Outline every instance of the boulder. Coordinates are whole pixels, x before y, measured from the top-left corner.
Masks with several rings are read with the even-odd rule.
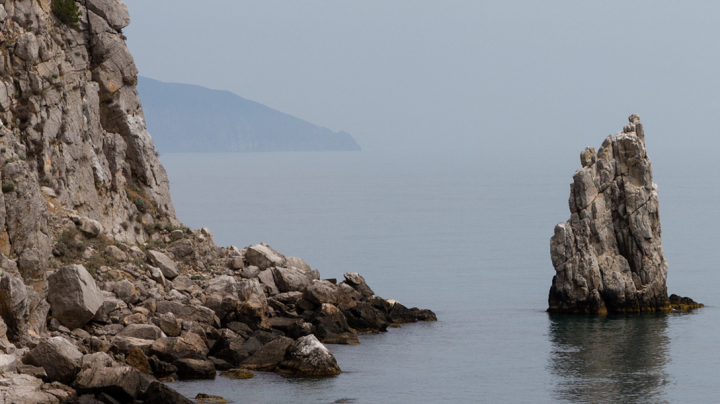
[[[182,330],[182,321],[176,318],[172,312],[167,312],[169,313],[162,314],[152,319],[153,323],[159,327],[167,336],[171,337],[175,337],[179,336]]]
[[[47,374],[49,381],[58,381],[62,383],[68,384],[73,381],[80,370],[80,365],[83,355],[71,342],[64,338],[59,336],[48,339],[44,339],[23,358],[23,363],[43,368]]]
[[[321,305],[326,303],[330,304],[334,304],[337,302],[338,286],[326,280],[316,280],[307,286],[303,293],[303,298],[316,304]]]
[[[406,307],[399,302],[395,302],[392,306],[387,316],[389,321],[393,323],[410,323],[418,321],[418,314],[417,310],[411,310]]]
[[[310,272],[305,272],[296,268],[289,268],[275,267],[273,271],[276,283],[280,292],[291,292],[298,291],[302,292],[306,286],[315,278]]]
[[[139,292],[136,286],[131,282],[127,280],[123,280],[114,284],[113,293],[120,299],[126,303],[133,304],[138,302],[140,298]]]
[[[127,306],[123,301],[119,299],[112,298],[104,300],[102,304],[95,314],[92,320],[97,322],[104,323],[108,323],[110,320],[110,313],[116,310],[120,309],[127,308]]]
[[[187,358],[175,360],[174,364],[177,368],[177,374],[181,380],[198,379],[215,379],[216,375],[216,371],[212,362],[208,360]]]
[[[369,297],[375,294],[372,290],[366,283],[365,279],[357,272],[344,273],[345,283],[354,288],[363,298]]]
[[[82,265],[73,265],[64,267],[51,275],[48,279],[49,287],[47,300],[50,304],[53,316],[70,329],[81,327],[92,319],[104,301],[103,295],[92,277]]]
[[[356,330],[364,332],[371,332],[386,331],[388,324],[387,318],[385,314],[368,303],[366,302],[360,302],[354,307],[343,311],[349,325]]]
[[[149,363],[148,358],[142,350],[136,348],[129,351],[125,359],[126,363],[138,370],[144,373],[152,374],[152,369]]]
[[[229,267],[234,270],[241,270],[245,269],[244,258],[241,256],[235,256],[230,259],[229,263]]]
[[[267,318],[269,310],[265,293],[258,279],[243,279],[238,282],[238,296],[240,300],[240,306],[238,311],[244,322],[252,327],[264,327],[264,323]]]
[[[195,404],[191,400],[186,398],[171,388],[160,382],[154,381],[149,386],[145,394],[144,399],[144,404],[166,404],[170,403],[177,404]]]
[[[110,366],[102,362],[96,362],[90,367],[81,371],[73,383],[73,387],[77,390],[79,394],[96,394],[103,393],[122,403],[129,403],[144,395],[149,385],[153,382],[150,376],[137,370],[130,366],[114,363]]]
[[[294,267],[303,271],[308,272],[312,271],[311,267],[306,263],[303,259],[295,257],[287,257],[286,260],[286,266],[289,267]]]
[[[181,337],[169,337],[165,338],[160,338],[153,343],[150,349],[150,355],[154,355],[164,361],[172,363],[178,359],[189,358],[199,354],[198,350],[192,343]]]
[[[258,277],[260,270],[258,267],[254,266],[249,266],[245,268],[244,268],[239,271],[239,275],[244,278],[248,279],[252,279]]]
[[[267,296],[273,296],[279,294],[279,290],[275,282],[273,271],[269,270],[265,270],[259,272],[257,276],[265,291]]]
[[[324,303],[313,321],[315,328],[314,334],[323,342],[327,342],[326,339],[335,343],[342,341],[346,341],[343,343],[354,343],[358,338],[348,334],[352,334],[347,320],[341,311],[333,305]]]
[[[106,247],[104,251],[105,256],[114,260],[118,262],[124,262],[128,260],[127,254],[121,250],[121,249],[114,245],[109,245],[111,246]]]
[[[285,337],[280,337],[271,341],[253,352],[251,356],[242,361],[241,366],[248,369],[267,370],[271,370],[278,366],[283,359],[284,359],[287,348],[294,343],[292,339]]]
[[[117,336],[126,337],[138,338],[148,340],[156,340],[160,338],[166,337],[162,330],[158,326],[147,324],[132,324],[123,329]]]
[[[112,338],[111,343],[115,348],[110,349],[117,349],[117,352],[125,354],[135,349],[138,349],[145,353],[146,355],[150,353],[151,348],[154,342],[153,340],[145,339],[123,336],[116,336]]]
[[[161,270],[164,277],[171,280],[177,277],[179,273],[179,271],[176,263],[166,255],[158,251],[148,250],[147,255],[148,259],[157,267]]]
[[[262,270],[273,267],[283,267],[286,263],[286,258],[281,254],[273,249],[269,246],[263,243],[248,247],[245,253],[245,259],[250,265],[255,266]]]
[[[280,367],[283,371],[297,375],[310,376],[326,376],[337,375],[342,373],[332,353],[313,335],[308,335],[297,340],[288,347],[284,360],[281,362]]]
[[[157,314],[162,314],[173,313],[176,318],[186,321],[192,321],[207,324],[212,324],[214,320],[215,315],[213,311],[207,307],[187,305],[177,301],[158,301],[156,311]]]
[[[94,238],[98,236],[102,233],[104,229],[101,223],[95,220],[87,218],[82,218],[79,228],[86,236],[90,238]]]
[[[217,340],[209,351],[209,355],[227,362],[234,366],[238,366],[257,349],[263,346],[256,339],[252,341],[248,340],[246,345],[246,341],[244,338],[234,335],[224,335]]]
[[[172,243],[167,247],[167,251],[171,252],[176,258],[181,259],[190,256],[194,251],[194,245],[192,241],[188,239],[180,239]]]
[[[208,286],[206,287],[205,292],[207,295],[218,294],[222,296],[229,295],[237,295],[237,282],[234,277],[227,275],[223,275],[218,277],[213,278],[208,282]]]
[[[177,371],[177,367],[167,362],[161,360],[156,356],[151,356],[148,360],[152,370],[152,372],[157,378],[162,378],[170,376],[175,375]]]
[[[27,324],[29,313],[29,302],[27,298],[27,293],[25,285],[22,280],[6,273],[0,280],[0,314],[6,325],[8,336],[12,341],[16,341],[21,338],[27,328]]]
[[[287,292],[285,293],[281,293],[277,295],[273,296],[274,299],[286,305],[291,304],[296,304],[298,300],[303,297],[303,292]]]

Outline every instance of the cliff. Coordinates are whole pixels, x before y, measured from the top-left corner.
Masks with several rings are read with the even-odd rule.
[[[152,139],[146,129],[141,103],[136,89],[137,71],[121,31],[130,21],[126,7],[119,1],[87,0],[87,10],[82,6],[78,30],[60,22],[53,14],[51,0],[7,0],[0,10],[0,81],[0,144],[3,193],[0,197],[0,253],[19,258],[20,269],[27,278],[42,274],[60,232],[61,217],[75,215],[75,221],[99,224],[100,232],[114,239],[130,242],[144,242],[147,238],[142,223],[162,221],[170,225],[178,224],[170,196],[167,175],[156,156]]]
[[[162,152],[241,152],[304,151],[360,151],[360,147],[352,136],[345,132],[335,132],[238,96],[230,92],[213,90],[194,85],[167,83],[140,77],[138,87],[142,97],[148,125],[158,150]]]
[[[599,150],[588,148],[580,154],[581,168],[574,173],[569,200],[571,216],[568,221],[557,225],[550,243],[552,263],[556,271],[549,294],[549,312],[591,313],[659,311],[669,310],[672,306],[700,306],[686,297],[682,302],[675,295],[672,302],[668,299],[666,282],[668,270],[661,243],[661,230],[657,186],[653,181],[651,164],[645,146],[645,135],[642,123],[637,115],[632,115],[623,130],[606,138]]]
[[[228,371],[227,377],[248,377],[248,369],[317,376],[336,375],[342,371],[324,343],[359,344],[357,332],[383,332],[392,324],[435,320],[434,313],[377,297],[358,273],[346,273],[344,281],[325,280],[300,258],[286,257],[263,243],[242,249],[217,247],[209,229],[195,230],[184,227],[175,216],[165,171],[159,163],[137,92],[137,71],[121,31],[131,20],[121,0],[0,0],[0,181],[0,402],[25,403],[77,403],[110,402],[155,404],[192,402],[162,383],[182,379],[214,378],[217,370]]]

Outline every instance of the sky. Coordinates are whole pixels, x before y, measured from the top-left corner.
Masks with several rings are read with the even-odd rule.
[[[141,75],[163,81],[193,84],[228,91],[336,131],[343,130],[353,135],[365,150],[471,153],[483,158],[529,161],[538,158],[567,160],[578,166],[578,153],[587,146],[599,147],[604,137],[621,129],[631,112],[641,114],[651,157],[714,158],[720,148],[720,23],[720,1],[533,1],[319,0],[297,1],[191,0],[126,0],[133,23],[124,31]]]

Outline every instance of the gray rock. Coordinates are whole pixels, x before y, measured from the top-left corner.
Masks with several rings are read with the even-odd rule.
[[[652,182],[652,170],[645,146],[645,138],[639,118],[634,114],[630,119],[631,123],[621,132],[607,137],[599,151],[589,148],[581,153],[581,168],[574,173],[569,201],[571,216],[569,220],[556,226],[551,242],[551,259],[556,272],[549,295],[549,311],[580,313],[633,312],[665,309],[668,305],[666,281],[668,266],[662,249],[657,185]]]
[[[162,314],[173,313],[176,318],[187,321],[192,321],[207,324],[212,324],[214,320],[214,313],[212,310],[205,307],[199,307],[188,305],[175,301],[159,301],[157,304],[156,314]]]
[[[21,35],[18,39],[16,48],[15,53],[18,57],[32,64],[36,62],[39,56],[39,43],[35,35],[30,32],[28,32]]]
[[[118,262],[124,262],[128,260],[128,257],[126,253],[121,250],[121,249],[114,245],[111,245],[106,248],[104,252],[106,256],[113,259]]]
[[[120,0],[87,0],[86,4],[89,10],[90,10],[106,20],[109,26],[116,30],[120,30],[128,26],[131,22],[129,13],[125,4]]]
[[[338,287],[326,280],[315,280],[303,291],[303,298],[318,305],[322,305],[323,303],[334,304],[338,301]]]
[[[29,313],[29,304],[25,284],[19,279],[11,275],[4,275],[0,281],[0,313],[7,327],[7,331],[11,340],[16,341],[20,339],[27,329],[27,324]]]
[[[192,241],[188,239],[180,239],[168,245],[167,250],[173,254],[177,258],[182,258],[186,257],[190,255],[194,252],[194,245]]]
[[[120,299],[124,302],[127,303],[133,304],[137,303],[140,297],[139,292],[135,285],[131,282],[127,280],[123,280],[114,284],[113,293]]]
[[[92,364],[92,366],[80,372],[72,385],[77,390],[79,394],[108,394],[115,399],[121,402],[129,403],[142,396],[153,381],[149,376],[143,374],[130,366],[113,363],[110,367],[105,363],[99,361]]]
[[[181,380],[198,379],[215,379],[216,375],[216,371],[213,362],[209,360],[185,358],[184,359],[180,359],[174,362],[174,364],[177,368],[177,374]]]
[[[271,341],[255,351],[251,356],[243,360],[241,366],[248,369],[267,370],[274,369],[284,360],[287,348],[294,342],[292,339],[284,337],[280,337]]]
[[[258,267],[254,266],[248,266],[239,271],[239,275],[244,278],[249,279],[255,278],[259,276],[260,270]]]
[[[245,260],[247,260],[250,265],[255,266],[262,270],[272,267],[283,267],[286,263],[286,258],[281,254],[273,249],[269,246],[263,243],[248,247],[245,253]]]
[[[90,321],[103,303],[104,299],[93,278],[82,265],[72,265],[65,267],[51,275],[48,279],[49,284],[48,299],[54,317],[58,319],[62,324],[71,329],[80,327]]]
[[[275,282],[274,274],[272,270],[265,270],[259,272],[257,276],[260,282],[263,286],[268,296],[272,296],[276,295],[280,293],[278,288]]]
[[[130,352],[135,349],[138,349],[144,353],[144,354],[149,355],[151,351],[151,348],[154,342],[153,340],[124,336],[117,335],[111,340],[111,344],[117,348],[118,352],[125,354]]]
[[[295,257],[287,257],[286,262],[286,266],[290,267],[294,267],[301,270],[306,272],[310,272],[312,270],[311,268],[303,259]]]
[[[298,375],[328,376],[342,373],[332,353],[313,335],[310,335],[300,338],[288,347],[285,357],[280,366],[284,371]]]
[[[77,348],[69,341],[62,337],[55,337],[48,339],[44,339],[23,358],[23,363],[43,368],[47,374],[49,381],[58,381],[62,383],[69,384],[73,380],[80,370],[80,362],[83,356]]]
[[[175,337],[180,336],[182,329],[182,321],[176,318],[172,312],[167,312],[169,313],[162,314],[152,319],[153,323],[157,325],[167,336],[171,337]]]
[[[344,273],[345,283],[354,288],[363,298],[366,298],[374,295],[375,294],[372,290],[367,284],[365,280],[359,273],[356,272]]]
[[[302,291],[314,278],[310,272],[306,272],[296,268],[287,268],[277,267],[273,269],[276,284],[280,292],[286,293],[284,292]]]
[[[179,273],[176,263],[166,255],[158,251],[148,250],[147,255],[150,261],[161,270],[164,277],[171,280],[177,277]]]
[[[170,337],[166,338],[160,338],[153,343],[150,349],[150,355],[155,355],[162,360],[171,363],[179,359],[190,358],[198,355],[199,351],[191,342],[181,337]]]
[[[163,332],[158,326],[147,324],[130,324],[116,336],[130,337],[143,339],[148,340],[156,340],[160,338],[166,337]]]
[[[86,235],[91,238],[96,237],[103,232],[103,228],[102,224],[98,221],[92,219],[86,218],[82,218],[81,223],[79,229]]]
[[[192,404],[194,403],[171,388],[160,382],[155,381],[151,383],[147,390],[144,402],[147,404],[165,404],[169,403],[180,404]]]

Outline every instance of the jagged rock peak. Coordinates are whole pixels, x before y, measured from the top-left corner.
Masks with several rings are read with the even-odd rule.
[[[669,306],[666,284],[668,265],[665,259],[661,243],[661,229],[658,202],[658,186],[653,183],[651,163],[646,151],[644,130],[638,115],[633,114],[621,132],[607,137],[598,151],[589,147],[580,154],[582,168],[578,169],[573,176],[569,201],[571,216],[567,222],[558,224],[551,239],[551,259],[556,272],[549,295],[549,311],[585,313],[632,312],[666,310]]]
[[[145,227],[159,222],[179,226],[171,200],[166,172],[158,160],[150,134],[146,130],[143,112],[136,88],[138,72],[121,30],[131,22],[126,7],[121,0],[91,0],[75,3],[81,13],[78,23],[63,23],[52,12],[52,0],[0,0],[0,179],[3,191],[0,195],[0,253],[16,260],[25,279],[39,276],[57,238],[68,226],[91,227],[108,238],[130,243],[147,241]]]

